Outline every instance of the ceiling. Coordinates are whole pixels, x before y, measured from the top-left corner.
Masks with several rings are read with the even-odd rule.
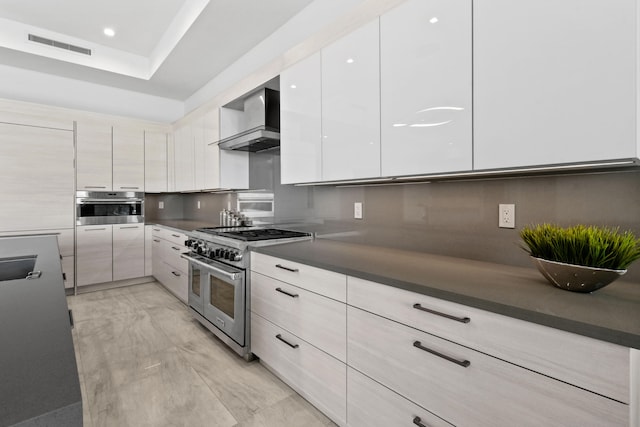
[[[107,2],[95,0],[0,0],[0,64],[41,72],[178,100],[186,99],[311,3],[314,0],[134,0],[111,0]],[[91,56],[27,40],[30,34],[71,45],[91,49]],[[105,27],[112,28],[116,34],[112,38],[102,34]]]

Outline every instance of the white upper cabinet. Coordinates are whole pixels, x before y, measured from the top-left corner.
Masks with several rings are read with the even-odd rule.
[[[322,181],[321,102],[321,65],[320,52],[301,61],[284,71],[280,76],[281,142],[281,184]]]
[[[203,125],[204,131],[204,189],[213,189],[220,188],[220,151],[217,145],[212,143],[219,141],[220,137],[219,120],[219,110],[216,108],[205,113]]]
[[[380,86],[379,19],[372,22],[349,34],[322,50],[322,177],[325,181],[374,177],[380,177]]]
[[[192,123],[192,132],[194,148],[194,190],[200,190],[205,189],[205,147],[206,145],[204,135],[204,117],[201,116]]]
[[[76,186],[78,190],[97,191],[112,190],[112,128],[111,124],[102,120],[83,119],[77,122],[76,147]]]
[[[529,1],[517,0],[474,0],[474,168],[480,169],[566,163],[637,157],[636,125],[637,69],[637,2],[633,0],[606,1],[602,0]]]
[[[467,170],[472,169],[472,67],[471,0],[410,0],[380,17],[381,106],[381,147],[383,176],[394,176]]]
[[[195,189],[194,142],[191,125],[185,124],[174,131],[174,162],[175,184],[175,191],[190,191]]]
[[[144,141],[144,130],[142,126],[130,125],[114,125],[113,130],[113,184],[112,189],[115,191],[137,191],[141,192],[145,190],[144,181],[144,168],[145,164]]]
[[[144,170],[145,176],[145,191],[157,193],[168,191],[167,165],[167,134],[163,132],[145,131],[144,139],[145,147],[145,166]]]

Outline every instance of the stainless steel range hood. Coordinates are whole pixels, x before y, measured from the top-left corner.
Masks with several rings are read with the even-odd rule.
[[[260,151],[280,146],[280,115],[279,92],[275,90],[267,88],[263,88],[247,97],[242,101],[240,120],[238,132],[232,136],[222,139],[219,143],[220,149],[254,152]]]

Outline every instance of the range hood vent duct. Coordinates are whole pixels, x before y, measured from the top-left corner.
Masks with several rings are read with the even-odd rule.
[[[92,55],[91,49],[73,45],[66,43],[43,37],[32,34],[28,34],[28,40],[34,42],[50,46],[61,49],[75,52],[90,56]]]
[[[232,136],[222,139],[219,143],[219,149],[255,152],[280,146],[280,114],[279,91],[267,88],[263,88],[247,97],[243,101],[243,112],[239,132]]]

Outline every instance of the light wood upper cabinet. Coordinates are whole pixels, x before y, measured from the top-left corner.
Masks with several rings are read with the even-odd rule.
[[[144,168],[145,164],[144,155],[144,130],[141,126],[129,125],[117,125],[113,127],[113,184],[112,189],[115,191],[144,191]]]
[[[99,191],[107,191],[112,189],[112,128],[111,124],[102,120],[83,119],[77,122],[76,147],[76,186],[78,190]]]
[[[145,131],[144,137],[145,149],[145,165],[144,169],[145,177],[145,191],[157,193],[168,191],[167,183],[168,179],[167,175],[168,171],[167,146],[167,134],[163,132],[149,131]]]
[[[322,176],[324,181],[373,177],[380,177],[380,88],[379,19],[372,22],[349,34],[322,50]]]
[[[472,40],[471,27],[472,21],[470,0],[410,0],[380,17],[381,82],[381,151],[383,176],[396,176],[468,170],[472,169]]]
[[[212,144],[220,139],[219,110],[216,107],[205,114],[203,119],[204,151],[204,189],[213,189],[220,188],[220,151],[217,144]]]
[[[600,0],[534,1],[492,0],[474,0],[474,165],[479,169],[565,163],[635,157],[639,156],[636,135],[637,109],[637,2],[633,0],[606,1]]]
[[[0,231],[33,230],[59,228],[74,228],[74,203],[73,132],[70,131],[0,123],[0,180],[3,184],[0,188],[2,207],[0,211]]]
[[[198,190],[205,189],[205,174],[206,170],[205,165],[205,147],[206,147],[204,131],[205,118],[201,116],[192,123],[192,131],[194,151],[194,185],[193,190]]]
[[[195,172],[194,142],[192,129],[190,124],[185,124],[174,131],[174,162],[175,184],[175,191],[190,191],[195,189]]]
[[[281,184],[322,181],[322,175],[321,80],[321,63],[320,52],[301,61],[284,71],[280,76],[281,139]]]

